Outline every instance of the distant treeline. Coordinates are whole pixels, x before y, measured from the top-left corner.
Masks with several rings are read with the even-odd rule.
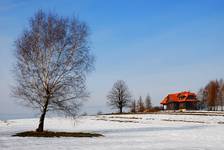
[[[148,94],[145,99],[144,101],[140,95],[139,99],[137,101],[135,100],[132,101],[130,107],[130,112],[133,113],[139,113],[148,112],[152,112],[160,110],[161,108],[157,106],[158,107],[153,107],[152,105],[151,98]]]
[[[197,95],[197,99],[199,100],[199,109],[206,109],[210,111],[216,111],[220,110],[223,111],[224,97],[224,83],[223,79],[219,79],[221,80],[213,80],[209,82],[206,86],[200,89]]]

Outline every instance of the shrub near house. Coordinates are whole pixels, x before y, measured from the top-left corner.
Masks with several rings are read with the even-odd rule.
[[[162,100],[161,104],[162,104],[164,109],[167,110],[175,110],[184,109],[193,110],[197,109],[197,105],[198,101],[196,97],[196,94],[191,92],[187,92],[185,91],[183,92],[176,93],[170,94],[169,94]]]

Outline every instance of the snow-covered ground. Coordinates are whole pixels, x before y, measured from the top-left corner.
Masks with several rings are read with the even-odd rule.
[[[150,114],[144,115],[138,114],[140,115],[113,115],[91,116],[82,117],[74,122],[74,120],[67,118],[47,118],[45,124],[45,130],[62,131],[74,131],[95,132],[103,134],[105,137],[87,138],[36,138],[28,137],[24,138],[20,137],[12,137],[11,135],[21,131],[34,130],[38,123],[38,119],[21,119],[4,121],[0,121],[0,150],[11,149],[20,150],[24,149],[41,150],[55,150],[59,149],[74,150],[140,150],[147,149],[157,150],[162,149],[171,150],[176,149],[187,150],[191,149],[198,150],[224,150],[224,116],[210,116],[188,115],[180,115]]]

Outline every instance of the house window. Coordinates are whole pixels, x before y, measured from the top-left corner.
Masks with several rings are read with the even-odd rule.
[[[187,96],[180,96],[179,99],[181,100],[185,98]]]
[[[194,95],[190,95],[189,94],[188,99],[195,99],[195,96]]]

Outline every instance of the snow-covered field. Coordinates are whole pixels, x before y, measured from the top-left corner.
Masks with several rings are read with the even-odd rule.
[[[103,134],[105,137],[89,138],[34,138],[28,137],[24,138],[20,137],[12,137],[11,135],[21,131],[34,130],[38,123],[38,119],[21,119],[4,121],[0,121],[0,150],[11,149],[20,150],[24,149],[41,150],[55,150],[59,149],[74,150],[136,150],[147,149],[155,150],[162,149],[171,150],[176,149],[187,150],[191,149],[198,150],[224,150],[224,116],[210,116],[188,115],[173,115],[151,114],[143,115],[113,115],[91,116],[82,117],[74,122],[74,120],[67,118],[47,118],[45,124],[45,130],[62,131],[73,131],[96,132]]]

